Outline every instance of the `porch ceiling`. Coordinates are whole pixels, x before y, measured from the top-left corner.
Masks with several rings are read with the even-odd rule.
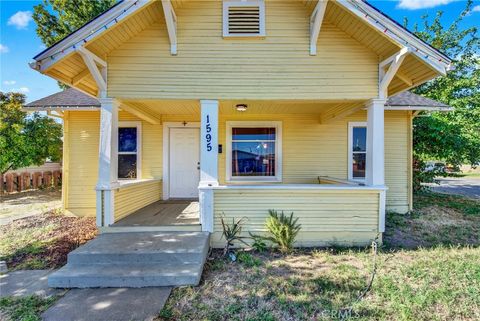
[[[337,115],[348,110],[357,110],[359,106],[363,106],[365,102],[359,101],[252,101],[248,100],[244,101],[239,101],[225,100],[219,102],[220,108],[220,114],[225,115],[243,114],[244,115],[275,114],[305,114],[320,115],[323,117],[330,117],[327,115]],[[200,106],[199,101],[195,100],[121,100],[121,106],[125,106],[124,111],[129,112],[128,108],[133,108],[143,112],[150,116],[161,119],[162,115],[193,115],[198,116],[200,113]],[[237,104],[245,104],[249,107],[246,112],[239,112],[235,109]]]

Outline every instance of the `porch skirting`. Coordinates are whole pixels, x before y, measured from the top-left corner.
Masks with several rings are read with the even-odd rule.
[[[242,231],[243,236],[248,237],[250,232],[256,234],[266,234],[265,223],[269,209],[284,211],[288,215],[293,212],[301,226],[301,230],[297,238],[297,246],[307,247],[336,245],[355,246],[367,245],[379,235],[381,241],[381,234],[384,230],[385,200],[385,187],[375,187],[332,185],[276,185],[274,186],[221,186],[212,188],[213,194],[213,232],[211,240],[211,246],[220,248],[224,246],[225,241],[222,237],[221,216],[225,217],[227,222],[244,219]]]

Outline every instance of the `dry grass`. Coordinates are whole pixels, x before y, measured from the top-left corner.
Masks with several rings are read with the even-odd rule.
[[[10,270],[22,269],[33,269],[56,268],[65,264],[68,253],[80,245],[93,238],[97,234],[97,230],[94,218],[85,218],[67,217],[57,210],[17,220],[9,224],[0,227],[0,260],[5,260]]]
[[[480,248],[472,246],[479,243],[479,215],[475,215],[478,204],[462,198],[443,199],[443,195],[419,195],[417,211],[408,215],[391,214],[388,219],[389,227],[385,240],[389,245],[381,250],[377,257],[378,270],[371,290],[364,299],[357,302],[358,295],[365,289],[372,272],[372,256],[369,249],[322,249],[297,251],[291,254],[239,252],[237,262],[233,263],[219,256],[219,251],[208,262],[200,286],[175,288],[157,320],[337,320],[341,319],[366,320],[418,321],[437,320],[480,320]]]

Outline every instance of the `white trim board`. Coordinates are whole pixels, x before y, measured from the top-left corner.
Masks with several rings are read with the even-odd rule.
[[[163,145],[162,149],[163,159],[163,167],[162,172],[163,170],[162,197],[163,200],[168,200],[170,197],[169,173],[170,173],[170,128],[200,128],[200,122],[186,122],[186,125],[182,122],[163,122]]]
[[[225,148],[226,158],[226,182],[231,183],[265,182],[275,182],[279,183],[282,182],[282,173],[283,169],[282,162],[282,128],[283,124],[282,121],[226,121],[226,144]],[[231,156],[232,134],[232,127],[245,127],[249,128],[266,127],[276,127],[275,153],[276,157],[275,162],[275,176],[273,177],[262,176],[252,177],[232,177],[231,172],[232,154]]]

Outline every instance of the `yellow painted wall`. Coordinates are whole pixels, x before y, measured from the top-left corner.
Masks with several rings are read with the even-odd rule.
[[[318,42],[318,55],[309,56],[309,11],[298,1],[266,1],[266,38],[223,39],[222,34],[222,1],[192,1],[183,3],[181,8],[176,9],[178,20],[178,56],[170,55],[170,46],[164,21],[160,21],[150,26],[108,54],[108,93],[110,97],[148,99],[292,99],[369,99],[377,96],[378,70],[378,57],[373,52],[327,21],[323,22]]]
[[[265,224],[269,209],[282,210],[289,214],[294,211],[294,217],[299,218],[298,222],[301,226],[301,230],[297,238],[297,246],[322,246],[334,244],[341,245],[365,245],[370,243],[378,234],[379,195],[378,191],[328,190],[298,190],[294,189],[280,190],[263,190],[235,189],[231,190],[214,190],[214,232],[211,239],[213,247],[223,247],[226,241],[220,237],[222,233],[221,218],[223,214],[228,222],[232,222],[232,217],[237,220],[244,218],[242,235],[247,236],[249,231],[255,234],[262,234],[266,231]]]
[[[226,121],[253,120],[280,120],[283,125],[283,183],[290,184],[297,183],[317,183],[317,176],[328,176],[347,179],[347,142],[349,121],[366,121],[366,112],[359,112],[345,119],[326,124],[320,124],[318,115],[296,115],[292,114],[266,115],[252,115],[247,112],[246,114],[220,115],[219,143],[225,146],[226,134]],[[77,215],[95,216],[95,189],[98,160],[99,112],[69,112],[66,129],[66,137],[68,137],[68,151],[67,155],[68,165],[63,168],[67,171],[65,192],[68,197],[65,201],[66,209]],[[409,113],[400,111],[387,111],[385,119],[386,183],[389,188],[387,192],[387,209],[401,213],[408,211],[411,200],[409,186],[409,129]],[[142,121],[142,178],[162,178],[163,129],[162,125],[152,125]],[[199,121],[197,116],[179,115],[164,115],[163,122]],[[219,155],[219,171],[220,183],[225,184],[225,152]],[[122,112],[120,116],[120,120],[139,120],[135,117]]]
[[[149,181],[142,183],[124,187],[120,189],[115,190],[114,196],[115,222],[148,205],[161,199],[162,185],[161,181],[157,180]]]

